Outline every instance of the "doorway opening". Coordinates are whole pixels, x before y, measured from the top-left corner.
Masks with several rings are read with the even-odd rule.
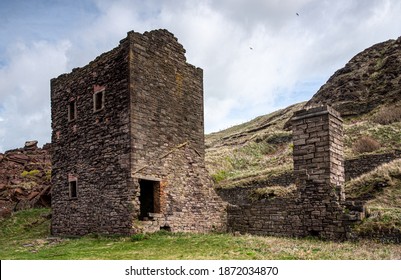
[[[149,220],[150,216],[150,213],[160,213],[160,181],[154,181],[141,179],[139,180],[140,188],[140,194],[139,198],[140,204],[140,211],[139,220]]]

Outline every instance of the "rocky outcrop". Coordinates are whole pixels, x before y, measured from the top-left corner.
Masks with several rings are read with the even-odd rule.
[[[37,148],[37,141],[26,141],[24,148],[22,148],[6,151],[4,154],[0,153],[0,217],[9,215],[12,211],[37,206],[50,206],[50,189],[51,166],[49,149],[51,145],[46,145],[42,148]]]
[[[361,52],[354,57],[342,68],[335,72],[323,86],[318,91],[305,106],[315,106],[325,104],[333,106],[343,116],[354,116],[367,113],[379,106],[383,104],[392,104],[401,101],[401,37],[396,40],[389,40],[385,42],[374,45]]]

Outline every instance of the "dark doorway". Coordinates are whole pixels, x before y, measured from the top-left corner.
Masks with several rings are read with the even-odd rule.
[[[140,194],[139,198],[140,204],[140,211],[139,220],[145,220],[149,219],[149,213],[160,213],[160,183],[161,182],[141,179],[139,180],[140,188]]]

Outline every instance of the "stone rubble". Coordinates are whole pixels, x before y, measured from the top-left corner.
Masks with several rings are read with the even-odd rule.
[[[6,151],[4,154],[0,153],[0,218],[8,216],[14,211],[37,206],[49,207],[51,198],[50,189],[50,180],[51,166],[49,149],[50,145],[45,145],[42,149],[37,147],[37,141],[29,141],[31,144],[23,148]]]

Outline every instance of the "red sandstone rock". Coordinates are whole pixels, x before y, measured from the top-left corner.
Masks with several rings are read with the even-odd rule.
[[[37,196],[40,192],[36,191],[31,192],[27,197],[27,200],[31,200]]]
[[[29,157],[23,154],[10,154],[12,155],[7,155],[7,159],[14,162],[21,164],[24,164],[28,162],[29,161]]]
[[[38,148],[37,145],[38,141],[34,140],[30,141],[26,141],[25,144],[24,149],[33,150]]]
[[[10,182],[11,185],[18,185],[22,183],[22,180],[17,178],[18,179],[11,179]]]
[[[0,206],[0,218],[5,218],[10,217],[12,212],[10,208],[5,206]]]
[[[16,210],[23,209],[37,205],[50,207],[50,178],[49,173],[51,169],[50,156],[49,151],[51,145],[47,145],[45,149],[41,149],[37,148],[33,149],[17,149],[6,151],[6,154],[0,154],[0,207],[7,210],[0,210],[6,213]],[[35,147],[35,142],[27,145],[29,147]],[[43,198],[39,196],[43,193]],[[17,206],[15,202],[18,202]]]

